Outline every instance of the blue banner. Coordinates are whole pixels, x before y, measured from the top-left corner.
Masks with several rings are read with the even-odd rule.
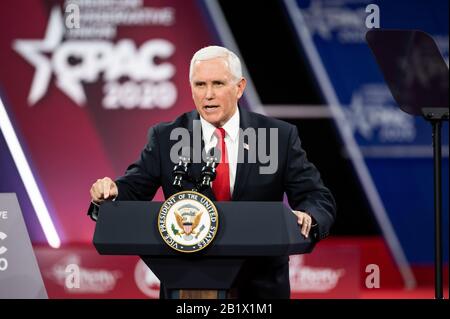
[[[303,48],[310,53],[306,55],[309,59],[314,73],[324,96],[331,93],[343,114],[345,126],[349,127],[375,187],[394,230],[409,261],[415,263],[429,263],[433,261],[433,238],[434,230],[432,132],[430,124],[420,117],[414,117],[401,111],[392,96],[365,38],[365,34],[374,23],[379,23],[380,29],[412,29],[425,31],[431,35],[437,44],[448,66],[449,56],[449,2],[445,0],[398,0],[394,1],[356,0],[297,0],[295,10],[288,4],[292,17],[302,20],[301,28],[297,22],[298,39],[305,39],[302,28],[306,26],[311,37],[314,49],[309,51],[308,44],[302,41]],[[448,238],[448,121],[443,128],[443,180],[444,238]],[[313,67],[318,60],[321,68]],[[444,246],[444,252],[448,253],[448,246]],[[367,193],[368,197],[373,197],[374,193]],[[328,104],[333,102],[326,98]]]

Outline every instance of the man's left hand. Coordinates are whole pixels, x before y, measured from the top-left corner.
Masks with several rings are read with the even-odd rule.
[[[312,217],[308,214],[306,212],[298,211],[293,211],[293,212],[298,218],[298,223],[301,227],[301,234],[306,238],[308,238],[312,225]]]

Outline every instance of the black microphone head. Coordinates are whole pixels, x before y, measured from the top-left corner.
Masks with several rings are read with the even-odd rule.
[[[201,190],[211,187],[211,182],[215,180],[216,176],[215,169],[219,162],[220,162],[221,154],[220,150],[216,147],[213,147],[207,153],[205,149],[202,154],[204,162],[206,162],[201,171],[200,183],[198,188]]]
[[[191,163],[191,159],[193,158],[193,148],[189,146],[183,146],[180,150],[178,154],[181,161],[185,163]]]
[[[187,146],[183,146],[179,152],[178,151],[179,160],[178,164],[175,165],[173,171],[174,180],[172,185],[177,189],[181,191],[182,189],[183,191],[183,181],[188,175],[188,167],[191,162],[192,148]]]

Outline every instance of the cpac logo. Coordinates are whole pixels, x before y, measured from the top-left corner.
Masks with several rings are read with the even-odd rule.
[[[365,43],[364,35],[368,28],[379,27],[379,8],[375,5],[367,5],[368,0],[349,0],[335,1],[315,0],[310,2],[310,6],[300,10],[312,35],[317,35],[327,41],[337,41],[341,43]]]
[[[174,104],[177,94],[175,85],[169,81],[176,72],[175,66],[166,61],[175,51],[174,44],[164,39],[154,39],[144,42],[138,50],[131,39],[122,39],[115,44],[105,40],[76,40],[70,39],[63,42],[65,30],[63,19],[60,9],[56,7],[52,9],[44,40],[16,40],[13,44],[13,48],[26,60],[35,67],[35,72],[28,98],[29,105],[35,105],[47,92],[52,73],[56,74],[56,86],[81,107],[86,104],[86,97],[82,83],[93,83],[99,80],[102,73],[105,84],[103,90],[106,95],[103,100],[103,106],[108,109],[123,107],[128,109],[137,107],[142,108],[169,108]],[[129,79],[125,83],[119,79]],[[161,61],[155,64],[155,60]]]
[[[413,142],[417,135],[414,118],[403,112],[397,108],[387,86],[374,83],[372,84],[365,84],[353,93],[351,103],[348,108],[345,109],[345,113],[353,132],[358,134],[366,140],[380,143]]]

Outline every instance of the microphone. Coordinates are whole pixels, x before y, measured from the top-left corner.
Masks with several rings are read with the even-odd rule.
[[[179,161],[174,167],[173,172],[174,180],[172,185],[177,189],[181,191],[183,190],[183,181],[188,174],[188,167],[191,161],[190,160],[191,149],[189,148],[185,148],[183,147],[181,151],[181,155],[179,157]]]
[[[220,162],[221,154],[220,150],[216,147],[215,148],[211,148],[207,155],[206,156],[206,163],[204,167],[202,168],[201,173],[201,181],[199,185],[199,190],[203,190],[211,187],[211,183],[215,180],[216,176],[216,170],[215,170],[217,166]]]

